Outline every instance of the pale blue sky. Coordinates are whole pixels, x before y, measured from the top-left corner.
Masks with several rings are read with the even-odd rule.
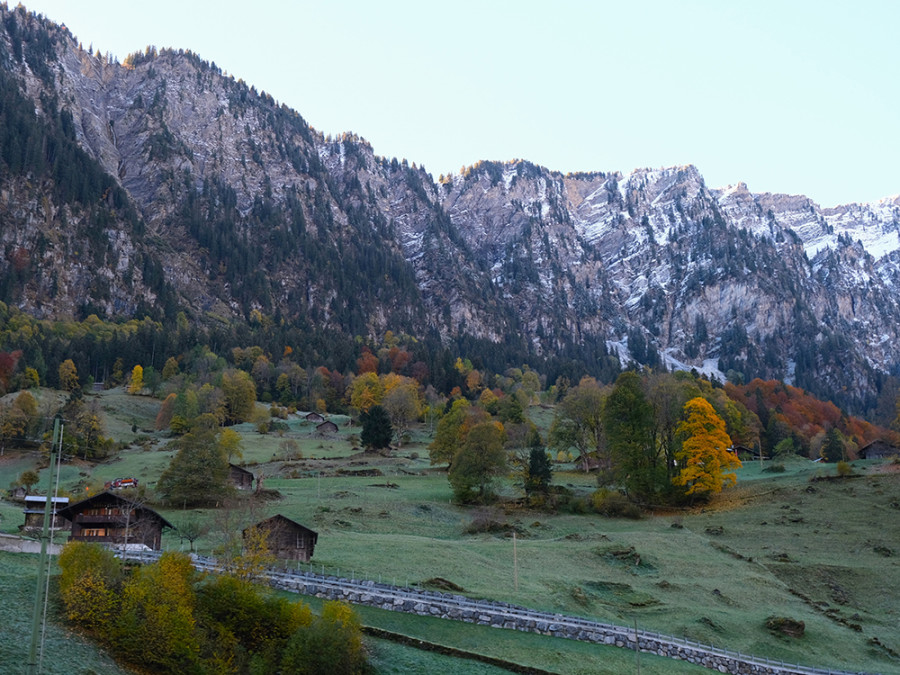
[[[816,1],[602,1],[546,0],[426,2],[323,0],[280,1],[118,0],[30,0],[25,6],[67,26],[85,44],[122,58],[147,46],[187,48],[298,111],[311,125],[327,134],[350,130],[370,140],[377,154],[417,162],[436,176],[482,160],[524,158],[558,171],[607,171],[695,163],[712,188],[744,180],[752,191],[806,194],[824,206],[873,200],[900,193],[900,3],[892,0]]]

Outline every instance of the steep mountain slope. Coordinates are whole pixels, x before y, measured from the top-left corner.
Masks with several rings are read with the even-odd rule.
[[[0,72],[3,92],[0,187],[0,299],[43,317],[169,315],[183,309],[200,322],[247,320],[252,315],[311,329],[326,328],[369,337],[389,329],[472,345],[478,339],[501,359],[566,356],[594,373],[610,374],[608,351],[644,364],[704,368],[732,379],[779,376],[858,410],[872,408],[887,375],[899,368],[900,199],[823,210],[805,197],[750,193],[745,185],[710,190],[695,167],[563,175],[523,161],[484,162],[436,183],[421,168],[376,156],[367,142],[351,134],[332,140],[311,129],[298,114],[189,52],[145,50],[119,64],[83,50],[66,30],[18,9],[0,11]]]

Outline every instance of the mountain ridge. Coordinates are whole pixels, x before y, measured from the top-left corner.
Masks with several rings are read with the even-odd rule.
[[[711,190],[695,166],[564,174],[524,161],[482,162],[437,180],[417,165],[377,156],[369,143],[352,133],[329,139],[309,126],[298,113],[187,51],[146,49],[119,64],[84,51],[67,30],[20,9],[2,9],[2,69],[13,94],[34,104],[34,128],[52,126],[96,161],[127,195],[141,223],[125,223],[121,204],[94,198],[81,202],[48,196],[60,178],[48,177],[37,187],[33,170],[9,168],[16,149],[7,148],[7,170],[0,179],[8,207],[0,237],[5,253],[0,272],[6,280],[2,299],[41,317],[132,316],[151,310],[168,317],[181,308],[198,321],[247,320],[252,312],[307,326],[372,337],[390,329],[447,341],[470,337],[521,354],[569,354],[592,372],[611,350],[650,368],[666,363],[709,369],[736,380],[775,376],[864,410],[872,408],[887,379],[900,370],[900,305],[895,297],[900,281],[900,197],[823,209],[804,196],[751,192],[742,184]],[[93,264],[70,267],[74,251]]]

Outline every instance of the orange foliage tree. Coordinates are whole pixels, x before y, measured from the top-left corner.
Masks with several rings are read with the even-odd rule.
[[[740,467],[741,463],[735,455],[729,451],[731,440],[727,434],[725,422],[715,411],[709,402],[699,396],[688,401],[684,408],[686,419],[678,425],[678,433],[682,438],[681,448],[675,454],[681,470],[673,479],[673,484],[687,487],[686,495],[719,493],[726,483],[736,484],[736,474],[727,472],[731,469]]]

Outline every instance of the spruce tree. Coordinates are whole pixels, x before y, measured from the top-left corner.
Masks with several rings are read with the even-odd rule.
[[[362,427],[361,436],[362,445],[367,449],[378,450],[389,447],[393,433],[393,429],[388,415],[385,409],[379,405],[374,405],[366,412],[361,414]]]

